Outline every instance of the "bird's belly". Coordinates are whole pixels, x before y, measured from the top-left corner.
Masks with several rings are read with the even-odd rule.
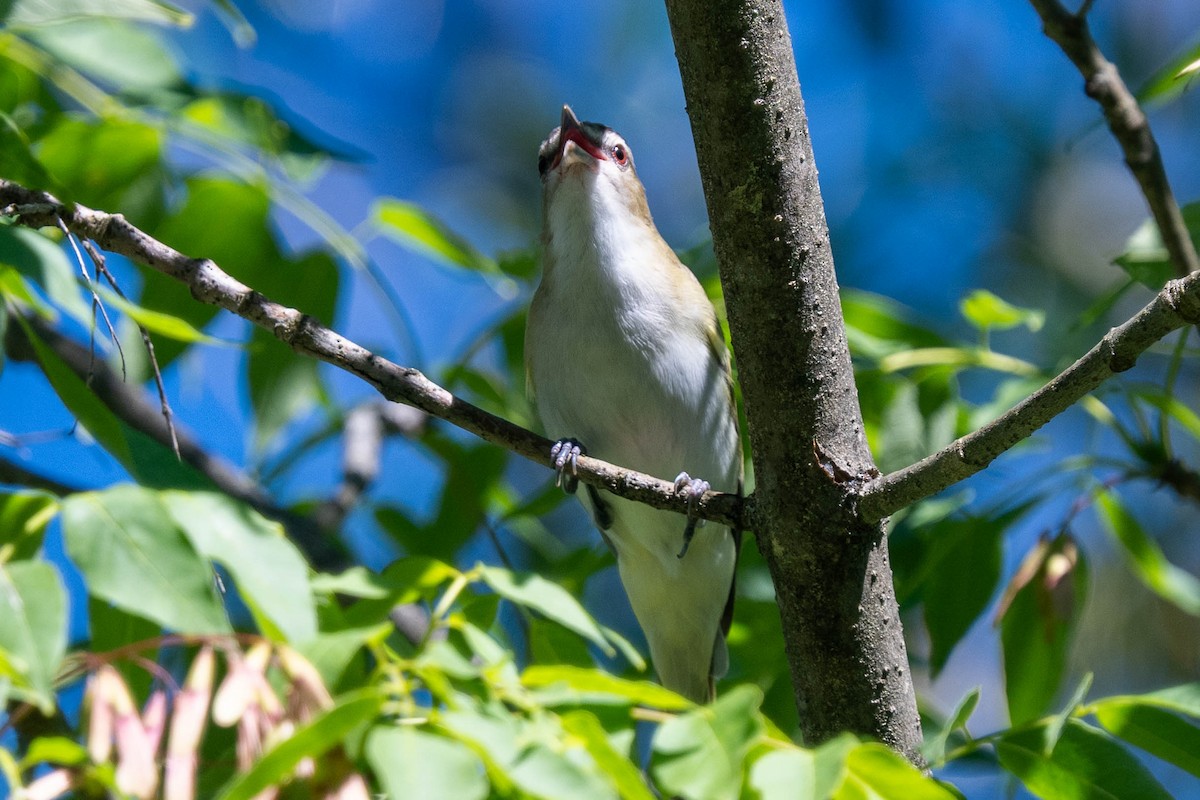
[[[549,438],[576,438],[593,457],[670,480],[681,471],[709,480],[717,490],[736,491],[735,463],[728,455],[730,439],[737,440],[728,406],[724,372],[700,339],[693,342],[676,335],[643,351],[621,342],[611,330],[575,331],[571,341],[560,341],[555,352],[534,356],[531,362],[539,411]]]

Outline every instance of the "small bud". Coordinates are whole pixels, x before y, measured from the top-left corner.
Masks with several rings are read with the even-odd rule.
[[[23,800],[55,800],[75,788],[76,780],[75,774],[66,768],[59,768],[41,776],[26,786],[23,791],[18,791],[17,796]]]
[[[197,653],[184,684],[175,701],[175,709],[168,738],[167,755],[164,767],[164,800],[190,800],[194,798],[198,748],[203,734],[212,693],[215,668],[215,656],[211,647],[205,646]]]

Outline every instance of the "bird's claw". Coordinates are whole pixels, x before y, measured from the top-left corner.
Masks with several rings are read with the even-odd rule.
[[[579,457],[586,454],[586,450],[577,440],[569,438],[557,440],[550,451],[557,477],[556,484],[569,494],[574,494],[578,486],[577,470]]]
[[[689,476],[687,472],[681,472],[674,481],[674,486],[676,494],[685,496],[687,501],[687,522],[685,527],[682,548],[676,557],[681,559],[686,555],[697,527],[703,525],[705,521],[696,516],[695,509],[698,502],[703,495],[711,489],[711,485],[707,481]]]

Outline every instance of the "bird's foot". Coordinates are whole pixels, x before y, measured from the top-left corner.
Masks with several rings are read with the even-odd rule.
[[[551,449],[551,456],[557,476],[556,482],[567,494],[574,494],[578,488],[577,468],[578,458],[582,455],[586,455],[586,448],[576,440],[571,438],[557,440]]]
[[[687,500],[687,522],[685,527],[682,548],[676,557],[681,559],[686,555],[697,527],[703,525],[705,521],[696,516],[695,509],[698,500],[712,487],[707,481],[689,476],[687,472],[681,472],[674,481],[674,486],[676,494],[685,496]]]

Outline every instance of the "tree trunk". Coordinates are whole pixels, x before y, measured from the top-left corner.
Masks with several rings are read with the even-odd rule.
[[[786,20],[780,2],[757,0],[666,0],[696,146],[748,420],[756,487],[751,525],[774,580],[803,736],[813,746],[844,730],[877,737],[918,764],[921,731],[882,525],[862,526],[845,502],[849,488],[877,473],[864,436],[817,176]]]

